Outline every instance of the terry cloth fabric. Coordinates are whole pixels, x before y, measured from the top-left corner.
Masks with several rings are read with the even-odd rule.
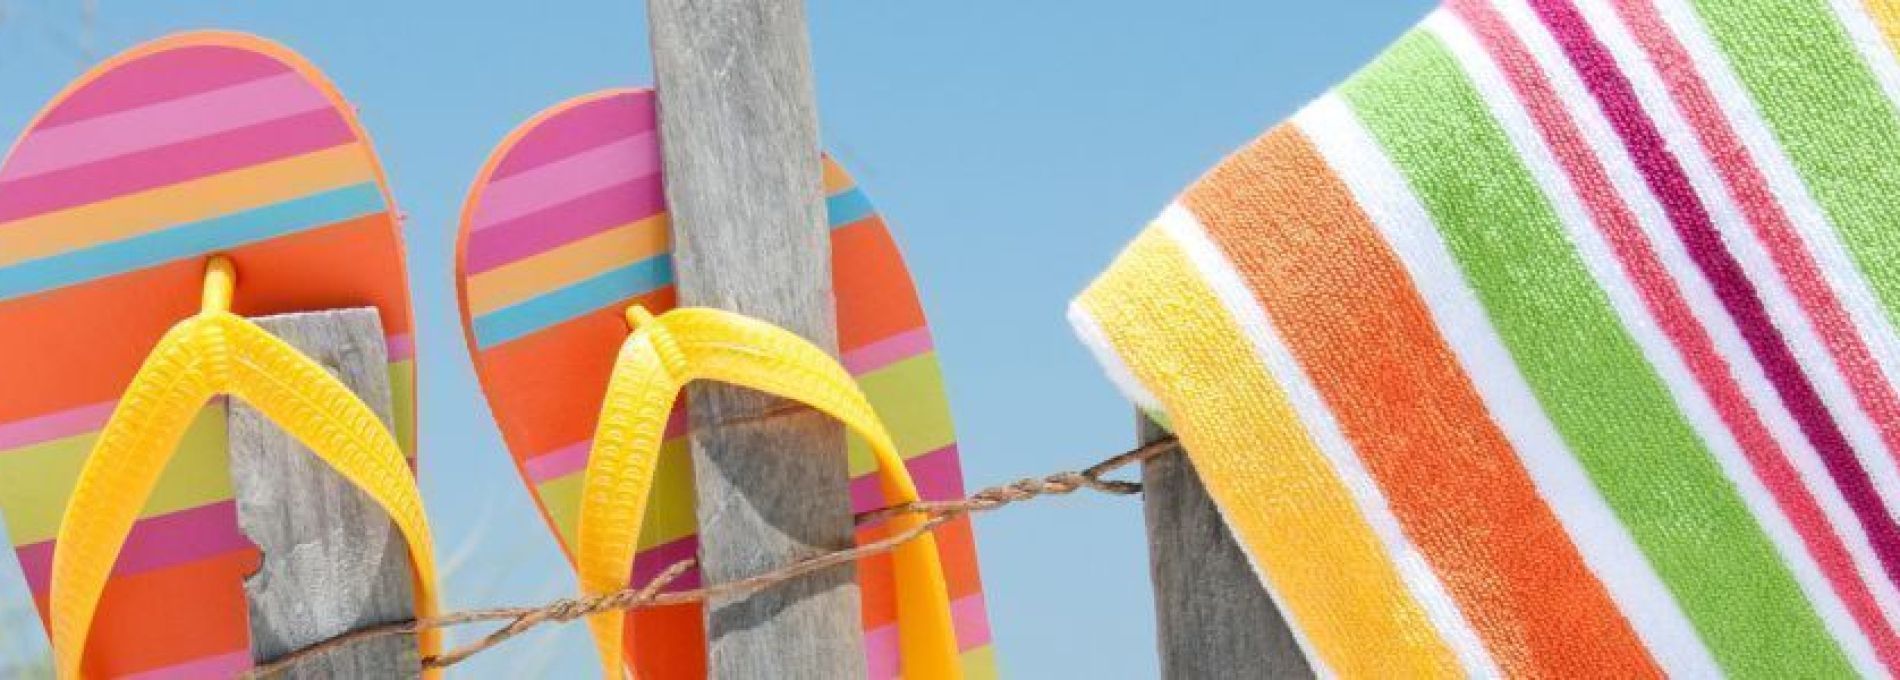
[[[1072,322],[1123,390],[1182,437],[1206,484],[1317,669],[1354,677],[1507,673],[1514,676],[1880,676],[1900,671],[1900,388],[1900,60],[1900,7],[1890,0],[1451,0],[1362,72],[1226,160],[1184,192],[1073,305]]]

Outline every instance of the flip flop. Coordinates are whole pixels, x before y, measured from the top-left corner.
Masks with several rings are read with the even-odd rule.
[[[583,483],[598,419],[619,352],[630,340],[629,308],[639,306],[661,316],[675,304],[652,91],[626,89],[585,95],[543,112],[507,136],[477,178],[464,210],[458,257],[459,290],[465,331],[481,385],[517,467],[570,559],[577,553]],[[930,335],[905,266],[883,222],[843,170],[827,159],[824,178],[833,233],[834,276],[842,360],[886,424],[923,499],[958,498],[964,493],[954,433]],[[693,486],[682,413],[676,408],[664,432],[628,583],[640,584],[696,551]],[[995,668],[969,521],[961,517],[934,532],[960,663],[965,677],[993,677]],[[623,646],[629,666],[642,678],[703,677],[706,673],[703,615],[697,604],[640,610],[628,616]],[[896,565],[888,554],[859,563],[868,668],[873,677],[897,677],[903,666]],[[853,437],[849,455],[855,512],[888,506],[873,452],[862,437]],[[887,536],[888,525],[860,528],[860,542]],[[671,586],[683,590],[700,585],[696,570]]]
[[[238,529],[226,456],[224,403],[211,394],[233,394],[265,413],[389,509],[408,540],[417,575],[418,614],[433,611],[430,551],[411,472],[414,463],[413,348],[403,258],[394,208],[371,145],[342,97],[310,64],[281,46],[248,35],[191,32],[133,48],[79,78],[35,119],[0,167],[0,413],[0,512],[51,636],[61,677],[221,677],[252,667],[243,580],[260,556]],[[395,409],[393,432],[321,367],[240,316],[374,305],[387,335]]]

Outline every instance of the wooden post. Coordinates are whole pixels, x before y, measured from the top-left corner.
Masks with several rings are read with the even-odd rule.
[[[230,462],[240,528],[264,553],[260,570],[245,580],[254,661],[263,663],[350,630],[411,619],[414,615],[410,563],[404,538],[384,512],[370,498],[258,412],[234,398],[229,405],[228,434]],[[390,426],[393,420],[386,345],[376,308],[361,308],[260,318],[258,324],[332,370]],[[288,678],[418,677],[421,668],[413,635],[375,640],[312,658],[285,672]]]
[[[835,354],[837,350],[830,258],[805,10],[802,0],[649,0],[666,197],[672,222],[677,285],[682,305],[721,307],[780,324]],[[854,545],[842,427],[809,409],[788,409],[778,400],[730,386],[701,383],[688,388],[692,454],[697,491],[701,566],[706,584],[733,582],[813,555]],[[707,610],[710,673],[715,677],[862,677],[866,674],[854,569],[847,564],[750,597],[712,601]]]
[[[1305,678],[1314,676],[1284,619],[1266,593],[1201,482],[1187,454],[1152,457],[1143,465],[1143,501],[1150,543],[1151,573],[1154,586],[1162,676],[1171,679],[1227,678]],[[1165,431],[1146,417],[1140,417],[1139,434],[1144,445],[1166,436]]]

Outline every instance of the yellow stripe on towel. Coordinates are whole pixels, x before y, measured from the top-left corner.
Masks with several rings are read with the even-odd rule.
[[[1155,228],[1135,240],[1106,277],[1093,284],[1077,302],[1109,346],[1096,348],[1127,367],[1142,384],[1170,386],[1169,391],[1154,395],[1187,447],[1210,492],[1276,596],[1302,628],[1305,643],[1329,669],[1349,677],[1447,677],[1459,674],[1461,666],[1405,585],[1384,548],[1319,449],[1300,424],[1286,394],[1264,370],[1249,343],[1177,244]],[[1154,281],[1177,282],[1164,300],[1147,291]]]

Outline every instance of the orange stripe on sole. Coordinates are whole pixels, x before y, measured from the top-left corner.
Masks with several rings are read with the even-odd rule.
[[[29,332],[0,332],[0,372],[11,384],[32,385],[35,389],[11,391],[0,403],[0,422],[11,422],[80,405],[115,400],[162,330],[196,313],[204,268],[202,258],[193,258],[0,303],[0,329],[33,329]],[[373,305],[385,311],[382,321],[387,335],[410,333],[407,297],[399,247],[388,214],[376,214],[299,234],[240,247],[230,253],[246,281],[234,299],[234,311],[246,316]],[[325,281],[322,289],[309,289],[308,281]]]
[[[672,309],[676,291],[670,286],[622,304],[614,305],[480,352],[475,358],[487,398],[511,451],[519,460],[591,438],[616,352],[629,332],[623,310],[634,302],[652,309]]]
[[[257,569],[259,554],[252,548],[167,569],[117,577],[110,581],[101,600],[85,656],[85,677],[119,677],[249,648],[249,631],[242,580]],[[44,599],[38,599],[40,612],[46,611]]]
[[[880,218],[874,217],[832,231],[834,291],[838,298],[837,311],[840,350],[847,352],[907,330],[925,328],[926,322],[914,288],[908,285],[889,285],[893,282],[909,282],[910,277],[897,246]]]

